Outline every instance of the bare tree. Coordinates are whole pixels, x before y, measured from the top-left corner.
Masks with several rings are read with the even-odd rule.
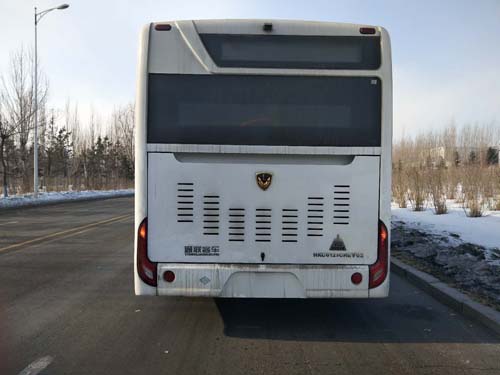
[[[1,97],[4,128],[3,134],[4,140],[15,137],[19,150],[20,162],[21,164],[20,169],[23,176],[23,188],[28,190],[30,178],[28,164],[29,155],[28,144],[34,124],[34,65],[33,55],[22,48],[11,55],[7,76],[1,77]],[[43,108],[46,100],[48,91],[48,83],[43,77],[41,73],[38,73],[41,78],[38,87],[38,107]]]
[[[116,142],[118,142],[121,148],[121,152],[128,163],[131,163],[132,173],[133,173],[134,147],[134,108],[133,104],[129,104],[114,110],[112,117],[112,139]]]
[[[8,151],[7,148],[8,143],[15,134],[16,128],[13,123],[8,122],[6,117],[4,115],[2,101],[4,96],[0,95],[0,160],[2,167],[2,174],[3,196],[6,197],[8,196],[8,190],[9,166],[7,158]]]

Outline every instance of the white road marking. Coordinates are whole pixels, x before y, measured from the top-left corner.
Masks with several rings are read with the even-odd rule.
[[[12,224],[18,223],[18,221],[12,221],[8,222],[0,223],[0,226]]]
[[[34,375],[38,374],[50,365],[50,364],[53,360],[53,357],[49,356],[45,356],[38,359],[33,362],[20,372],[19,375]]]

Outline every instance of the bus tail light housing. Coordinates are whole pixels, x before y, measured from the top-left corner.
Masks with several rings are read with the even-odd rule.
[[[383,283],[387,276],[388,270],[388,244],[389,238],[387,228],[383,222],[379,219],[378,232],[378,242],[377,261],[369,267],[369,288],[372,289],[377,287]]]
[[[157,263],[150,261],[147,254],[147,217],[143,219],[138,229],[137,246],[137,270],[140,277],[142,281],[151,286],[157,287]]]

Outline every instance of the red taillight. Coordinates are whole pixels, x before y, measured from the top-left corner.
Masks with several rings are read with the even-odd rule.
[[[369,267],[369,288],[371,289],[377,287],[383,283],[386,278],[388,270],[388,232],[386,227],[384,223],[379,220],[378,237],[378,254],[377,261]]]
[[[365,34],[372,35],[376,33],[376,29],[371,27],[361,27],[359,30],[361,34]]]
[[[168,270],[163,273],[163,278],[166,282],[170,283],[174,281],[175,279],[175,273],[172,271]]]
[[[353,274],[352,273],[351,279],[352,283],[356,285],[360,284],[362,281],[362,274],[358,272],[357,272]]]
[[[171,25],[169,24],[156,24],[155,26],[155,30],[160,31],[167,31],[171,30]]]
[[[138,230],[137,247],[137,270],[140,277],[142,281],[151,286],[157,286],[157,264],[149,260],[147,253],[147,217],[141,223]]]

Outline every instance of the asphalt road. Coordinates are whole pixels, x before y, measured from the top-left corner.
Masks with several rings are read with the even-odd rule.
[[[462,317],[397,276],[392,275],[391,297],[383,300],[230,300],[189,298],[134,297],[132,280],[133,198],[119,198],[110,200],[61,204],[36,208],[0,211],[0,374],[35,374],[43,368],[41,374],[368,374],[500,374],[500,339],[482,327]]]

